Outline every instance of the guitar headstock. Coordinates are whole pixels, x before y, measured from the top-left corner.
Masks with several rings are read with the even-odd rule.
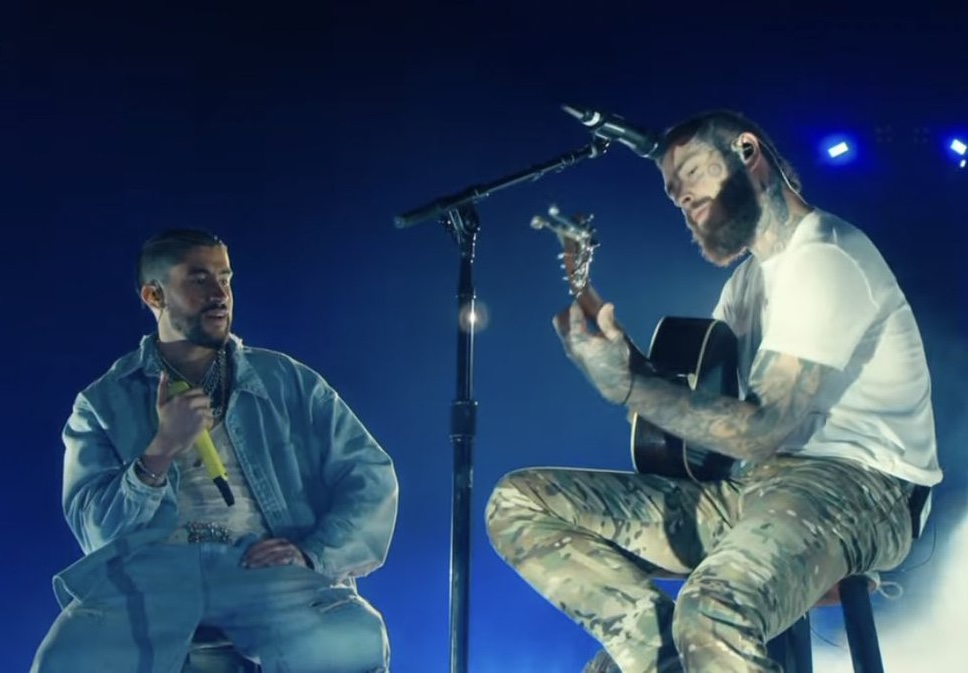
[[[534,216],[531,221],[532,229],[548,229],[554,232],[563,248],[562,252],[557,256],[566,275],[562,278],[568,282],[571,295],[576,297],[584,291],[589,281],[590,266],[595,249],[599,244],[595,236],[595,230],[591,225],[594,215],[587,216],[579,214],[569,217],[561,215],[558,205],[552,204],[548,210],[548,218]]]

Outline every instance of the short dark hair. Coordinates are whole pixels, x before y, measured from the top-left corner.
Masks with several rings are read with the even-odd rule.
[[[727,156],[731,156],[733,143],[740,134],[749,133],[754,134],[765,149],[769,161],[795,192],[799,193],[801,189],[800,179],[792,165],[780,154],[772,140],[758,124],[739,112],[726,109],[716,109],[697,114],[674,125],[665,131],[654,156],[659,162],[671,146],[695,139],[708,143]]]
[[[137,264],[137,280],[138,290],[146,284],[153,282],[160,283],[164,281],[170,268],[180,263],[188,251],[197,247],[206,247],[225,246],[224,242],[214,234],[205,230],[184,228],[166,230],[151,237],[142,245]]]

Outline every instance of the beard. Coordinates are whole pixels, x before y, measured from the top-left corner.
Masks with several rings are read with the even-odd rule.
[[[730,173],[721,188],[719,194],[710,200],[705,219],[701,224],[693,221],[687,215],[686,222],[693,235],[693,239],[699,246],[703,257],[717,266],[725,267],[741,256],[752,243],[762,211],[752,180],[740,162],[731,162],[727,163]]]
[[[197,314],[179,314],[171,313],[170,318],[172,326],[189,342],[198,346],[217,350],[223,347],[228,341],[232,322],[231,314],[227,315],[226,320],[223,327],[213,329],[207,326],[204,319],[205,313],[209,310],[226,307],[220,306],[210,306]]]

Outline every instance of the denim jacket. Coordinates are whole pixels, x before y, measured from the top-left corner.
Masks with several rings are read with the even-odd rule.
[[[298,545],[311,561],[315,570],[337,583],[353,581],[384,565],[395,526],[398,502],[398,485],[392,461],[328,382],[312,369],[279,352],[245,346],[234,334],[227,345],[235,379],[223,422],[253,495],[273,536],[286,538]],[[63,608],[72,600],[71,585],[101,563],[147,544],[167,538],[177,525],[179,475],[176,463],[171,464],[166,487],[150,487],[135,476],[134,463],[152,440],[157,429],[156,396],[161,370],[153,335],[145,335],[138,349],[118,359],[106,373],[78,394],[62,434],[65,447],[62,499],[66,520],[86,556],[54,576],[54,592]]]

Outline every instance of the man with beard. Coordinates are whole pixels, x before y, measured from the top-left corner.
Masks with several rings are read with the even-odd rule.
[[[213,628],[231,640],[236,650],[268,671],[354,673],[386,670],[389,649],[382,616],[356,592],[356,580],[383,565],[395,525],[398,491],[392,460],[320,374],[284,354],[244,345],[231,331],[234,304],[227,247],[215,236],[199,230],[171,230],[154,237],[142,247],[138,267],[140,298],[157,319],[157,329],[78,395],[63,433],[65,451],[63,500],[67,522],[86,555],[54,578],[55,592],[63,609],[39,648],[32,671],[139,671],[154,673],[181,671],[198,626]],[[208,438],[228,492],[217,488],[198,448]],[[185,392],[169,387],[175,381],[188,384]]]
[[[929,374],[916,320],[889,267],[871,241],[855,226],[804,201],[794,172],[761,129],[741,114],[716,110],[682,122],[666,132],[656,157],[669,198],[679,207],[705,259],[724,267],[748,253],[724,286],[712,316],[726,323],[737,337],[739,397],[723,396],[677,384],[630,365],[630,345],[615,320],[614,306],[606,303],[595,316],[599,332],[589,328],[577,301],[553,321],[568,356],[608,401],[620,405],[669,434],[736,460],[733,471],[724,479],[701,481],[635,473],[552,468],[517,470],[503,477],[491,495],[485,515],[493,547],[533,588],[583,627],[604,647],[585,670],[630,673],[782,671],[769,656],[766,644],[802,616],[844,577],[895,568],[904,560],[923,522],[922,497],[943,478],[937,460]],[[656,577],[687,576],[675,603],[652,582]]]

